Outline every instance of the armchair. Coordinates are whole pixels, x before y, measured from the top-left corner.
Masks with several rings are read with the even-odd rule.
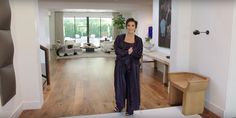
[[[114,42],[112,41],[103,41],[105,42],[101,42],[101,45],[100,43],[102,51],[107,52],[112,52],[110,51],[114,50]]]
[[[74,40],[67,40],[66,39],[65,44],[60,44],[62,43],[58,42],[57,51],[56,51],[58,56],[63,56],[74,55],[78,54],[78,52],[82,51],[81,46],[80,48],[81,44],[80,43],[76,43],[76,41]]]
[[[182,104],[182,112],[184,115],[188,115],[199,114],[203,113],[204,107],[205,91],[207,88],[209,79],[208,78],[198,74],[187,72],[178,72],[174,73],[169,73],[168,77],[170,81],[169,92],[169,104],[172,105]]]

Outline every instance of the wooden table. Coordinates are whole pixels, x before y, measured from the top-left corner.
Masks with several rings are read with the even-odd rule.
[[[89,44],[83,44],[85,45],[81,48],[86,50],[86,52],[94,52],[96,48],[97,47],[93,45],[95,44],[91,44],[87,45]]]
[[[168,79],[169,65],[169,61],[171,61],[167,58],[165,57],[170,55],[168,55],[160,52],[154,51],[148,51],[144,50],[143,52],[143,56],[146,56],[153,59],[153,61],[144,61],[142,58],[142,63],[153,62],[154,64],[154,68],[158,69],[157,68],[157,62],[159,62],[163,64],[164,64],[163,78],[163,82],[164,84],[168,84]]]

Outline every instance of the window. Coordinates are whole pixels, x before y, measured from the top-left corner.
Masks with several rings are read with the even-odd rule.
[[[113,33],[112,28],[113,30],[112,25],[112,19],[110,18],[101,18],[101,37],[103,41],[105,38],[109,38],[107,39],[112,40],[112,31]]]
[[[99,46],[100,44],[100,40],[101,34],[100,36],[101,32],[101,25],[100,18],[89,18],[89,37],[90,35],[89,40],[89,42],[94,44],[95,46]]]
[[[64,27],[64,38],[67,39],[71,38],[75,38],[75,34],[74,23],[74,17],[64,17],[63,21],[64,19],[63,23]]]
[[[76,17],[75,19],[75,23],[76,29],[75,27],[76,32],[75,30],[76,33],[75,35],[76,41],[77,42],[78,42],[82,44],[87,43],[87,18],[83,17]]]
[[[83,45],[85,43],[87,43],[87,36],[89,39],[89,43],[93,43],[96,46],[100,46],[100,40],[105,40],[106,37],[108,40],[112,40],[112,28],[113,30],[112,23],[112,18],[106,18],[90,17],[65,17],[63,18],[64,26],[64,40],[75,40]],[[89,24],[87,27],[87,20]],[[88,32],[86,31],[89,30]],[[88,20],[86,19],[88,18]]]

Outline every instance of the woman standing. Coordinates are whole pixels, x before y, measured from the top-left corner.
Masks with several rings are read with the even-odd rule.
[[[135,31],[137,27],[137,21],[132,18],[128,18],[130,19],[127,19],[126,24],[127,33],[119,35],[116,39],[114,45],[116,56],[115,66],[114,79],[115,94],[116,106],[114,110],[116,112],[121,112],[122,110],[125,106],[125,100],[127,100],[126,116],[127,115],[132,115],[134,110],[138,110],[140,105],[140,86],[139,77],[140,63],[140,59],[142,56],[143,46],[142,39],[136,35],[135,36]]]

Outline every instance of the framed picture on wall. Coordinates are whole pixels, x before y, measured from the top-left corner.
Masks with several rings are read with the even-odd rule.
[[[160,0],[159,3],[159,32],[158,45],[161,47],[170,48],[171,32],[171,0]]]

